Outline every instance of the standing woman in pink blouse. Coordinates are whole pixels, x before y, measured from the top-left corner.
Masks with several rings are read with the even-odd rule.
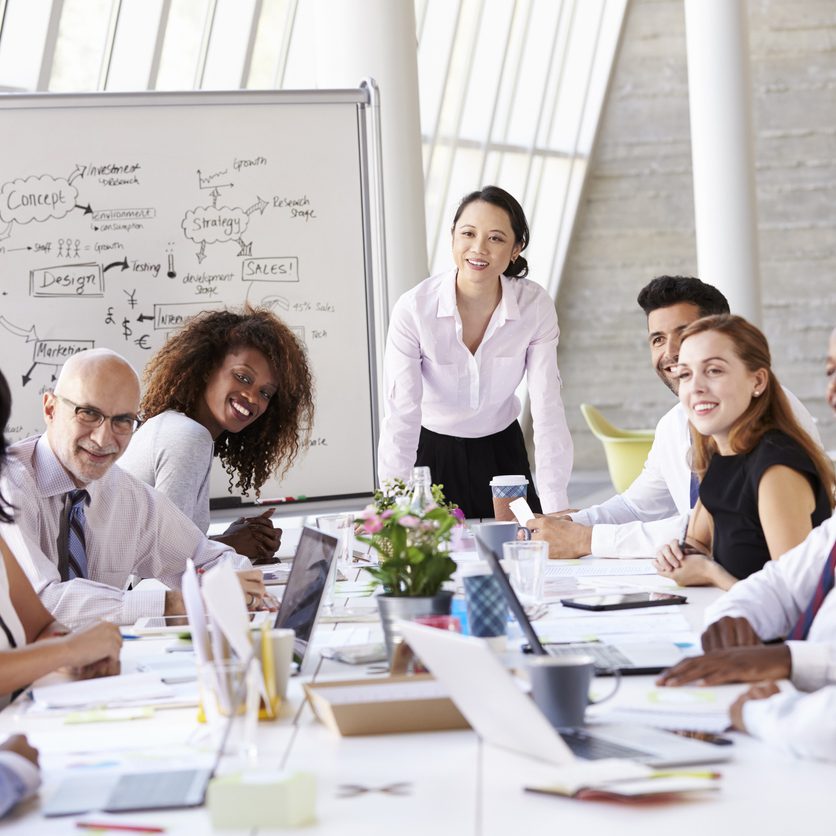
[[[462,198],[451,225],[454,269],[427,279],[399,299],[392,312],[384,363],[385,412],[379,448],[379,479],[408,478],[413,466],[430,466],[434,483],[443,483],[446,497],[459,504],[468,517],[493,517],[490,478],[500,474],[524,474],[529,480],[528,502],[534,511],[549,513],[568,508],[567,487],[572,465],[572,446],[560,394],[561,383],[556,357],[559,332],[554,302],[540,285],[527,279],[528,265],[522,254],[530,239],[524,211],[514,197],[497,186],[487,186]],[[538,492],[534,488],[519,420],[520,402],[514,391],[526,376],[534,428],[535,458]]]

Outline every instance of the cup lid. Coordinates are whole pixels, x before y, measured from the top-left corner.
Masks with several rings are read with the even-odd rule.
[[[523,484],[527,485],[529,480],[523,475],[499,475],[493,477],[490,483],[490,486],[506,486]]]

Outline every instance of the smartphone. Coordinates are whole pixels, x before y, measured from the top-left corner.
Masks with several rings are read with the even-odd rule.
[[[587,610],[602,611],[645,607],[662,606],[687,603],[687,597],[668,593],[654,592],[634,592],[636,593],[592,595],[560,599],[564,606]]]

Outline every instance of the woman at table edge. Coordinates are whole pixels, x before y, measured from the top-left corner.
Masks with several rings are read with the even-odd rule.
[[[433,482],[443,484],[447,498],[457,503],[468,517],[493,517],[490,478],[503,474],[524,474],[529,480],[529,505],[536,511],[562,511],[568,506],[567,487],[572,465],[572,445],[560,393],[561,384],[556,355],[559,332],[554,302],[542,287],[526,278],[529,266],[521,254],[529,242],[529,227],[522,208],[513,196],[497,186],[486,186],[463,197],[457,209],[451,229],[454,269],[428,278],[400,298],[392,311],[384,360],[385,417],[382,422],[379,449],[379,480],[409,477],[412,466],[430,466]],[[526,376],[534,428],[535,456],[539,495],[534,491],[523,436],[518,421],[520,403],[514,392]]]
[[[702,318],[691,324],[682,334],[678,362],[679,396],[691,422],[693,468],[700,478],[700,497],[689,520],[685,545],[674,540],[659,551],[656,564],[660,573],[676,580],[681,585],[714,585],[725,589],[801,543],[812,530],[832,514],[836,482],[832,465],[817,443],[800,427],[772,370],[768,344],[762,332],[740,316],[721,315]],[[757,520],[747,518],[740,497],[753,503]],[[732,497],[735,486],[740,486],[740,493]],[[718,511],[726,516],[715,521]],[[727,547],[736,538],[734,550]]]
[[[77,676],[88,677],[119,673],[119,653],[122,641],[119,630],[114,624],[100,622],[73,633],[56,621],[43,605],[14,556],[11,548],[27,548],[23,536],[13,523],[13,511],[0,493],[0,705],[4,704],[12,693],[58,668],[70,668]],[[21,735],[13,735],[0,746],[0,816],[5,815],[16,803],[34,792],[39,783],[36,752]],[[11,415],[11,395],[7,381],[0,371],[0,476],[6,456],[6,440],[3,432]]]
[[[173,334],[144,368],[146,390],[140,407],[145,420],[118,465],[165,495],[205,533],[209,525],[209,477],[214,455],[219,458],[228,474],[230,490],[234,482],[242,493],[259,490],[272,473],[285,474],[305,444],[313,422],[314,405],[312,377],[304,348],[292,330],[269,310],[247,306],[241,311],[217,310],[202,312]],[[224,533],[212,537],[256,561],[271,559],[279,546],[281,531],[270,522],[271,511],[235,520]]]

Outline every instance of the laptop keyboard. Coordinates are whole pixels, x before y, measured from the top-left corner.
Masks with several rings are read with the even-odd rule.
[[[646,757],[650,754],[645,751],[635,749],[595,737],[582,730],[565,730],[561,729],[560,734],[563,740],[577,757],[588,760],[593,760],[609,758],[615,758],[634,759]]]
[[[548,654],[552,656],[576,656],[580,654],[588,655],[593,659],[596,669],[608,671],[630,667],[632,662],[617,648],[611,645],[590,642],[581,644],[549,644],[547,648]]]
[[[175,771],[161,772],[133,773],[122,776],[110,794],[106,807],[108,811],[147,809],[161,809],[191,805],[201,802],[199,798],[190,798],[195,793],[192,789],[198,775],[209,776],[205,770],[184,769]]]

